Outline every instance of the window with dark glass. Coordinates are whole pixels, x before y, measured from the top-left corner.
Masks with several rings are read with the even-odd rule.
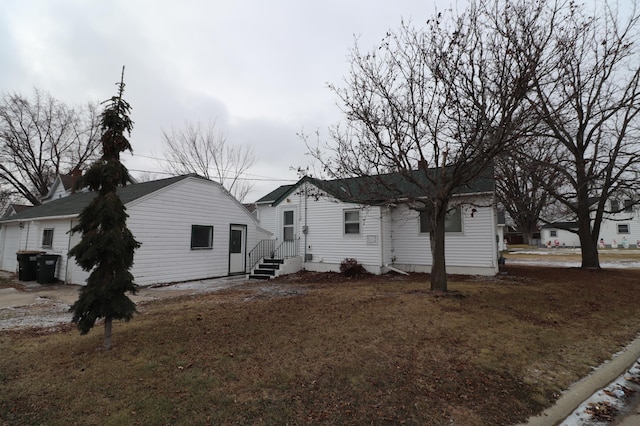
[[[459,206],[454,208],[447,211],[445,218],[445,232],[462,232],[462,218],[461,209]],[[430,221],[426,212],[421,211],[419,216],[420,226],[420,233],[431,233],[431,225]]]
[[[233,253],[242,253],[242,240],[243,232],[240,230],[231,230],[230,252]]]
[[[629,234],[630,232],[630,228],[629,224],[617,224],[618,234]]]
[[[625,207],[624,212],[629,213],[633,212],[633,200],[627,199],[625,200],[624,201],[624,205]]]
[[[54,229],[45,229],[43,230],[42,243],[42,247],[45,248],[51,248],[53,244],[53,235]]]
[[[213,226],[197,225],[192,225],[191,242],[191,249],[209,249],[213,247]]]
[[[286,242],[294,239],[294,210],[288,210],[283,212],[283,238]]]

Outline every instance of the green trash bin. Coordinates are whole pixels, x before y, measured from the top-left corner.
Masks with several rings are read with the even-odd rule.
[[[56,266],[59,256],[60,255],[48,254],[41,254],[37,256],[37,283],[44,284],[53,283],[57,281],[55,277]]]
[[[18,264],[18,279],[21,281],[31,281],[36,280],[37,276],[37,256],[46,252],[38,251],[20,251],[16,252]]]

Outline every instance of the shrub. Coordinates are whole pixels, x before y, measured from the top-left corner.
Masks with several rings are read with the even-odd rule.
[[[340,267],[340,272],[344,275],[348,277],[358,277],[366,272],[365,268],[354,258],[346,258],[341,262]]]

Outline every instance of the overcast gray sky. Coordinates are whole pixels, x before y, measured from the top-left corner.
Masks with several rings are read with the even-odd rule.
[[[357,36],[361,48],[368,50],[378,43],[388,29],[397,29],[402,18],[416,24],[424,21],[435,12],[455,4],[457,0],[331,0],[315,1],[293,0],[184,0],[176,1],[154,0],[1,0],[0,5],[0,92],[15,92],[31,96],[34,88],[42,89],[68,104],[81,104],[91,100],[104,100],[114,96],[121,69],[125,65],[125,98],[131,104],[134,127],[131,137],[134,154],[122,156],[135,177],[146,171],[155,178],[164,177],[156,158],[162,155],[161,131],[181,128],[186,120],[206,122],[213,121],[227,134],[229,142],[253,145],[257,161],[246,178],[255,179],[255,187],[245,201],[253,201],[280,185],[298,180],[291,168],[310,164],[304,144],[295,134],[302,129],[309,133],[319,129],[325,136],[327,127],[341,118],[334,95],[326,88],[327,82],[340,83],[348,70],[347,55]]]

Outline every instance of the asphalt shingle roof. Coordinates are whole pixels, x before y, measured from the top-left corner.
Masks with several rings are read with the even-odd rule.
[[[255,204],[272,203],[280,199],[283,195],[288,194],[291,189],[297,185],[284,185],[277,188],[261,198],[255,202]]]
[[[284,199],[305,181],[310,182],[321,190],[342,201],[366,204],[377,204],[392,200],[417,199],[425,196],[425,189],[430,187],[425,172],[416,170],[409,176],[398,173],[384,175],[330,180],[323,180],[310,177],[304,177],[297,183],[293,185],[283,185],[260,199],[256,203],[267,203],[277,204]],[[468,194],[494,192],[496,186],[491,171],[478,178],[469,185],[462,186],[455,189],[455,194]]]
[[[27,209],[0,221],[1,222],[29,219],[44,217],[54,217],[76,215],[82,212],[82,211],[97,194],[94,192],[80,192],[37,206]],[[125,205],[130,202],[154,192],[189,177],[194,177],[197,175],[183,175],[174,177],[141,183],[131,184],[118,189],[118,194]]]

